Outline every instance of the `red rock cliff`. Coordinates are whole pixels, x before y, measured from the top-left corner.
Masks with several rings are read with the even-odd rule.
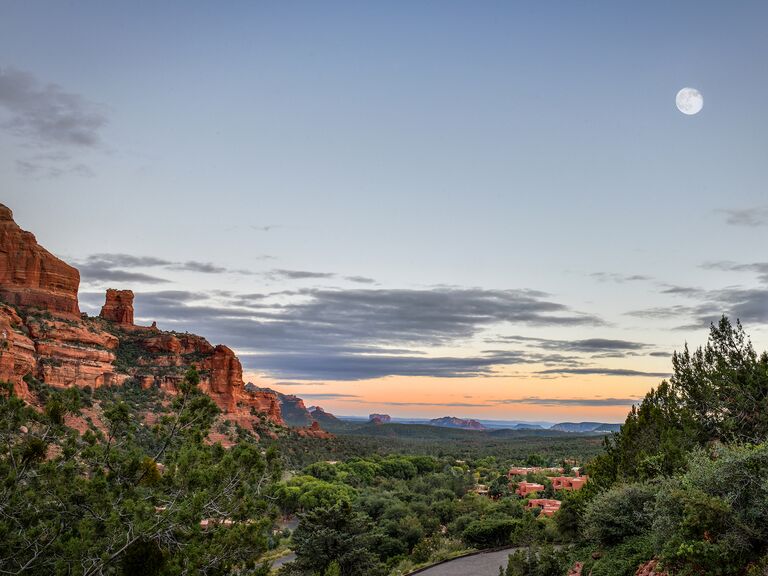
[[[225,346],[213,346],[204,338],[190,334],[162,332],[157,329],[134,326],[133,293],[129,290],[109,290],[99,318],[81,317],[78,304],[79,272],[54,256],[38,244],[33,234],[24,231],[14,222],[11,210],[0,204],[0,298],[13,306],[0,303],[0,381],[11,381],[18,396],[29,397],[24,378],[28,374],[53,386],[97,387],[121,383],[133,376],[146,386],[156,385],[174,394],[188,367],[195,366],[201,373],[201,389],[208,394],[228,416],[245,426],[262,414],[278,425],[283,424],[277,395],[269,390],[245,390],[240,362],[232,350]]]
[[[134,309],[133,305],[134,297],[134,293],[130,290],[122,290],[108,289],[106,295],[106,301],[101,310],[100,317],[106,320],[122,325],[129,326],[133,326],[134,322]]]
[[[80,278],[78,271],[50,253],[37,243],[35,236],[31,233],[24,231],[14,222],[11,210],[0,203],[0,295],[6,302],[19,306],[39,308],[55,314],[78,318],[80,314],[77,296]]]
[[[25,335],[22,320],[14,310],[8,306],[0,304],[0,381],[13,383],[15,393],[19,396],[26,399],[28,395],[28,389],[22,377],[33,372],[36,366],[35,346],[31,339]]]

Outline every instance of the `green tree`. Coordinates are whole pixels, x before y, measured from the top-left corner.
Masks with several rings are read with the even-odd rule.
[[[210,399],[198,390],[195,373],[190,372],[172,402],[171,410],[151,432],[144,428],[128,404],[119,399],[102,403],[106,431],[79,433],[63,425],[64,417],[79,411],[78,390],[46,390],[46,405],[56,407],[43,413],[30,409],[7,388],[0,395],[0,556],[5,572],[34,575],[69,574],[83,575],[110,574],[222,574],[236,567],[246,573],[257,573],[255,562],[267,546],[267,533],[273,521],[268,493],[280,472],[279,461],[272,451],[264,457],[256,445],[243,441],[229,450],[203,442],[217,409]]]
[[[480,549],[497,547],[509,544],[512,531],[517,525],[517,521],[511,519],[501,518],[487,518],[473,521],[463,530],[462,539],[469,545]]]
[[[369,518],[365,515],[354,511],[349,502],[341,502],[329,508],[319,508],[301,515],[300,523],[293,536],[293,547],[298,559],[283,568],[281,574],[294,575],[322,575],[338,566],[338,576],[373,576],[384,573],[379,557],[373,551],[378,537]]]

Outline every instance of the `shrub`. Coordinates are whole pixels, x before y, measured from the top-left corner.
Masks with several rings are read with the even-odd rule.
[[[612,545],[617,544],[633,536],[640,535],[650,528],[652,520],[653,505],[658,487],[649,483],[636,483],[617,487],[597,495],[587,506],[583,517],[585,537],[602,545]]]

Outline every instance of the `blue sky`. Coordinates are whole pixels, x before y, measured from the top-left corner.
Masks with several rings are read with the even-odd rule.
[[[614,420],[670,367],[662,353],[705,338],[707,321],[723,312],[741,316],[758,347],[768,345],[768,286],[765,247],[768,231],[768,115],[764,110],[768,85],[767,4],[760,2],[526,2],[273,2],[195,2],[135,3],[6,1],[0,4],[0,198],[48,248],[84,269],[83,302],[96,310],[105,286],[135,289],[141,318],[201,332],[237,348],[255,379],[302,393],[326,394],[324,405],[346,414],[384,407],[405,415],[425,412],[426,405],[394,408],[402,393],[392,382],[416,389],[438,409],[483,416],[514,416],[519,406],[480,403],[525,398],[526,411],[549,390],[570,410],[582,398],[585,416],[595,416],[594,399],[624,399],[610,408]],[[674,94],[686,85],[704,93],[704,111],[686,117],[674,107]],[[461,385],[481,390],[471,403],[459,400]],[[597,352],[573,342],[612,340]],[[552,413],[552,403],[541,402],[536,417]],[[642,372],[647,375],[617,376],[615,370]]]

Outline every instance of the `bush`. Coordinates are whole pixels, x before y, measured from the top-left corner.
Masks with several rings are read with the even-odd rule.
[[[489,518],[471,522],[464,530],[462,536],[463,540],[469,545],[481,549],[497,547],[509,544],[512,531],[517,525],[516,521],[508,519],[501,519]]]
[[[636,483],[617,487],[597,495],[587,506],[583,517],[585,537],[602,545],[611,546],[622,542],[628,538],[642,534],[650,528],[653,516],[653,505],[658,487],[649,483]]]

